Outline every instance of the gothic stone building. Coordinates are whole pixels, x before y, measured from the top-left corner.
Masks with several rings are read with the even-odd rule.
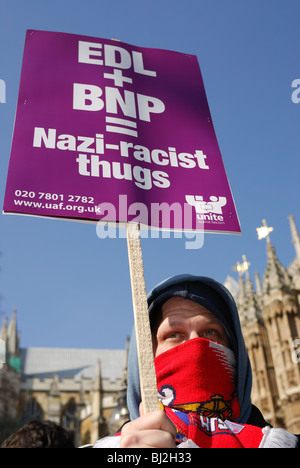
[[[239,276],[239,283],[234,295],[239,312],[245,342],[252,366],[253,378],[252,401],[262,412],[266,420],[276,427],[284,427],[291,432],[300,433],[300,288],[300,239],[293,216],[289,216],[292,239],[296,252],[296,256],[290,266],[286,269],[279,261],[274,247],[268,235],[266,239],[267,266],[261,282],[257,273],[255,274],[256,292],[247,270]],[[232,279],[227,279],[227,286],[232,285]]]
[[[115,432],[129,416],[124,399],[127,384],[126,379],[128,343],[126,349],[120,350],[73,349],[41,348],[19,348],[18,343],[15,310],[13,316],[8,328],[6,319],[0,332],[0,339],[6,342],[6,356],[5,363],[0,370],[0,436],[5,421],[14,421],[12,427],[16,428],[34,419],[43,420],[49,419],[65,427],[72,435],[76,446],[95,442],[98,438]]]
[[[8,416],[18,418],[22,423],[37,418],[54,420],[72,432],[77,445],[94,442],[100,437],[114,432],[128,416],[124,395],[126,383],[127,350],[103,350],[28,348],[20,350],[17,333],[16,317],[15,311],[8,327],[6,320],[0,332],[0,339],[6,343],[6,364],[0,371],[0,420]],[[247,270],[240,274],[238,284],[232,277],[228,277],[225,283],[234,295],[239,311],[243,332],[253,371],[253,382],[252,401],[262,412],[266,420],[274,426],[287,428],[291,432],[300,433],[300,239],[293,217],[289,219],[296,255],[291,265],[286,268],[279,262],[275,249],[268,235],[266,239],[267,266],[262,279],[256,274],[254,287]]]

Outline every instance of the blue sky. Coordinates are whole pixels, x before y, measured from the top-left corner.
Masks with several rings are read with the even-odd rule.
[[[292,102],[292,81],[300,78],[300,32],[298,22],[300,7],[298,0],[281,1],[277,0],[187,0],[183,1],[105,0],[54,0],[50,2],[38,0],[0,0],[0,79],[6,83],[6,103],[0,103],[0,202],[2,207],[7,174],[26,29],[66,32],[104,38],[114,38],[139,46],[171,50],[197,55],[202,73],[216,134],[241,223],[242,236],[205,234],[203,249],[185,250],[186,239],[142,239],[146,287],[149,291],[157,282],[174,274],[188,273],[212,276],[223,283],[228,273],[238,279],[232,268],[245,254],[250,264],[250,275],[257,271],[262,279],[266,266],[266,242],[257,238],[256,227],[261,226],[263,217],[274,229],[271,238],[281,263],[287,267],[295,256],[287,216],[293,213],[300,232],[300,165],[299,160],[300,138],[300,105]],[[94,225],[0,214],[0,295],[0,324],[5,314],[10,318],[16,305],[22,347],[123,348],[132,328],[133,320],[126,239],[98,239]]]

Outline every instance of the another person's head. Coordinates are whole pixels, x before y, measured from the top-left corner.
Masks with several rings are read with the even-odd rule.
[[[1,448],[75,448],[73,441],[69,433],[63,428],[54,422],[46,420],[42,421],[34,420],[23,426],[16,432],[10,436],[2,443]]]
[[[246,422],[249,417],[251,409],[250,397],[252,381],[251,369],[241,330],[239,318],[234,299],[224,286],[211,278],[188,275],[179,275],[171,278],[161,283],[149,293],[148,300],[154,355],[156,357],[169,350],[194,338],[205,338],[220,344],[232,350],[236,359],[236,387],[240,409],[239,422]],[[128,370],[128,403],[131,419],[138,418],[138,406],[141,400],[139,386],[138,364],[136,350],[135,333],[133,332],[129,351]]]

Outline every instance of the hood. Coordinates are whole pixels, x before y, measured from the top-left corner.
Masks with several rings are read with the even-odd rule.
[[[208,277],[188,275],[178,275],[170,278],[164,281],[154,288],[148,295],[148,301],[150,321],[159,309],[170,297],[177,296],[192,300],[202,305],[215,314],[222,324],[228,336],[237,361],[237,378],[236,382],[237,394],[241,412],[237,422],[246,423],[249,418],[251,411],[251,401],[252,375],[250,362],[242,334],[239,317],[235,302],[229,291],[220,283]],[[127,403],[131,420],[136,419],[139,415],[139,405],[141,400],[137,352],[136,344],[135,331],[133,330],[129,348],[128,363],[128,378]]]

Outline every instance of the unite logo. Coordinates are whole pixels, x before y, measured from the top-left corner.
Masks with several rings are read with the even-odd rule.
[[[196,212],[197,220],[201,221],[216,222],[223,222],[224,218],[222,215],[222,207],[226,206],[227,201],[226,197],[220,196],[218,197],[213,195],[209,197],[209,201],[204,201],[203,196],[193,195],[186,195],[185,198],[187,203],[194,207]]]

